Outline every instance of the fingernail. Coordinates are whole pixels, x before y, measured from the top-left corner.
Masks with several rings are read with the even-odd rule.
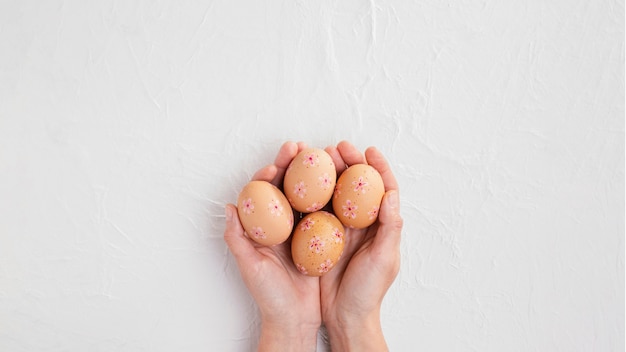
[[[398,192],[396,191],[390,191],[387,196],[387,200],[390,207],[393,208],[398,208],[399,204],[399,199]]]
[[[233,212],[230,206],[226,206],[225,209],[225,213],[226,221],[229,222],[232,220],[233,216]]]

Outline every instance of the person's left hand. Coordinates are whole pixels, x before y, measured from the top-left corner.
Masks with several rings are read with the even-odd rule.
[[[235,258],[243,280],[260,309],[262,323],[259,350],[277,351],[286,349],[301,350],[316,350],[317,332],[321,324],[319,278],[302,275],[293,264],[291,256],[290,240],[276,246],[265,246],[258,244],[247,237],[240,222],[235,204],[226,204],[226,228],[224,234],[224,239]],[[297,153],[307,146],[303,143],[285,142],[279,151],[274,163],[256,172],[252,179],[267,181],[280,188],[285,171]]]

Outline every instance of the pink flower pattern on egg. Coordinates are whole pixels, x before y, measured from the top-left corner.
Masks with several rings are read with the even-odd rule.
[[[322,204],[318,202],[314,202],[314,203],[310,205],[310,206],[306,208],[306,211],[311,212],[317,211],[318,210],[322,208],[323,206]]]
[[[374,219],[377,216],[379,208],[378,206],[374,206],[368,213],[369,219],[370,220]]]
[[[251,198],[249,198],[243,201],[243,212],[246,214],[251,214],[254,209],[254,206]]]
[[[319,180],[321,184],[322,189],[327,189],[331,184],[331,182],[330,177],[328,173],[324,173],[322,176],[318,177]]]
[[[261,227],[252,227],[252,234],[255,238],[260,239],[264,239],[266,238],[266,234],[265,233]]]
[[[297,268],[302,274],[307,275],[308,275],[308,271],[306,269],[302,264],[298,263],[296,265]]]
[[[360,192],[364,194],[367,191],[365,187],[368,186],[368,182],[365,181],[361,175],[358,180],[352,182],[352,185],[354,185],[354,192],[360,193],[358,192]]]
[[[315,166],[319,161],[319,159],[315,153],[304,154],[303,164],[309,166]]]
[[[334,228],[333,233],[334,238],[336,243],[342,243],[343,241],[343,234],[338,228]]]
[[[309,249],[315,252],[315,253],[319,253],[323,250],[325,243],[317,236],[315,236],[311,238],[309,242]]]
[[[309,218],[302,222],[302,223],[300,226],[301,230],[304,231],[311,229],[313,224],[316,222]]]
[[[333,266],[334,265],[332,261],[329,259],[327,259],[327,260],[319,265],[319,270],[318,268],[319,273],[325,273],[329,271]]]
[[[351,200],[346,200],[346,203],[342,207],[344,211],[343,214],[346,217],[354,219],[356,218],[356,211],[359,207],[357,205],[352,203]]]
[[[306,194],[307,190],[303,181],[301,181],[294,186],[294,193],[300,198],[304,198],[305,194]]]
[[[274,199],[267,205],[272,215],[278,216],[282,215],[283,211],[283,207],[279,202],[278,200]]]
[[[338,184],[340,183],[336,184],[334,192],[334,198],[336,198],[341,194],[341,190],[342,184]]]

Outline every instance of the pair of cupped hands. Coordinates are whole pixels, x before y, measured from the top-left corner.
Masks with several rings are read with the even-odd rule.
[[[324,149],[332,157],[339,175],[349,165],[365,163],[375,168],[382,177],[385,188],[378,219],[373,225],[364,229],[354,229],[346,228],[344,253],[333,269],[322,277],[305,276],[296,269],[291,257],[290,241],[274,246],[261,246],[247,237],[238,218],[236,207],[232,204],[226,205],[226,227],[223,238],[235,258],[243,280],[259,308],[261,317],[261,332],[258,351],[316,351],[317,332],[323,323],[326,328],[332,350],[347,351],[381,351],[387,349],[380,323],[380,309],[383,298],[398,273],[400,265],[400,241],[403,222],[400,215],[398,185],[386,159],[375,147],[369,147],[363,154],[347,141],[342,141],[336,146],[330,146]],[[286,142],[281,147],[273,163],[254,173],[253,180],[268,181],[280,188],[287,167],[299,151],[308,147],[304,142]]]

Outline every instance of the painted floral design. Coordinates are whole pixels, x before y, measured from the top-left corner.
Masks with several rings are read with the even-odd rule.
[[[260,239],[264,239],[266,238],[266,234],[265,233],[261,227],[252,227],[252,236],[255,238]]]
[[[318,178],[318,179],[320,182],[322,189],[328,189],[331,185],[331,179],[328,173],[325,173],[319,177]]]
[[[361,175],[358,180],[352,182],[352,184],[354,187],[354,192],[360,193],[358,192],[360,192],[364,194],[367,191],[365,187],[368,186],[368,182],[365,181]]]
[[[311,229],[313,224],[316,223],[311,219],[309,218],[302,222],[302,223],[300,226],[301,230],[304,231]]]
[[[378,214],[379,208],[378,206],[375,206],[368,212],[369,220],[375,219],[376,218]]]
[[[274,199],[268,203],[268,207],[272,215],[278,216],[282,215],[283,211],[283,207],[278,200]]]
[[[324,262],[322,262],[319,266],[319,270],[318,268],[319,273],[325,273],[329,271],[333,266],[334,265],[332,261],[329,259],[328,259]]]
[[[356,218],[356,211],[358,207],[357,205],[352,203],[351,200],[346,200],[346,204],[342,206],[343,212],[344,210],[343,215],[346,217],[354,219]]]
[[[298,263],[297,262],[296,266],[299,271],[303,274],[308,275],[308,271],[306,269],[302,264]]]
[[[306,211],[311,212],[317,211],[323,207],[323,204],[322,204],[318,202],[314,202],[314,203],[310,205],[310,206],[306,208]]]
[[[307,153],[309,154],[305,154],[304,157],[303,164],[309,166],[316,166],[317,163],[318,165],[319,160],[316,154],[314,153]]]
[[[344,234],[337,228],[334,228],[333,231],[333,237],[336,243],[341,243],[343,242],[343,238]]]
[[[341,194],[341,190],[342,184],[338,184],[340,183],[336,184],[334,192],[334,198],[336,198]]]
[[[243,208],[243,212],[246,214],[250,214],[253,212],[254,208],[254,206],[250,197],[242,202]]]
[[[294,193],[300,198],[304,198],[305,194],[306,194],[307,190],[303,181],[301,181],[294,186]]]
[[[311,238],[309,242],[309,249],[315,252],[315,253],[319,253],[324,250],[323,249],[325,245],[324,241],[323,241],[317,236],[315,236]]]

